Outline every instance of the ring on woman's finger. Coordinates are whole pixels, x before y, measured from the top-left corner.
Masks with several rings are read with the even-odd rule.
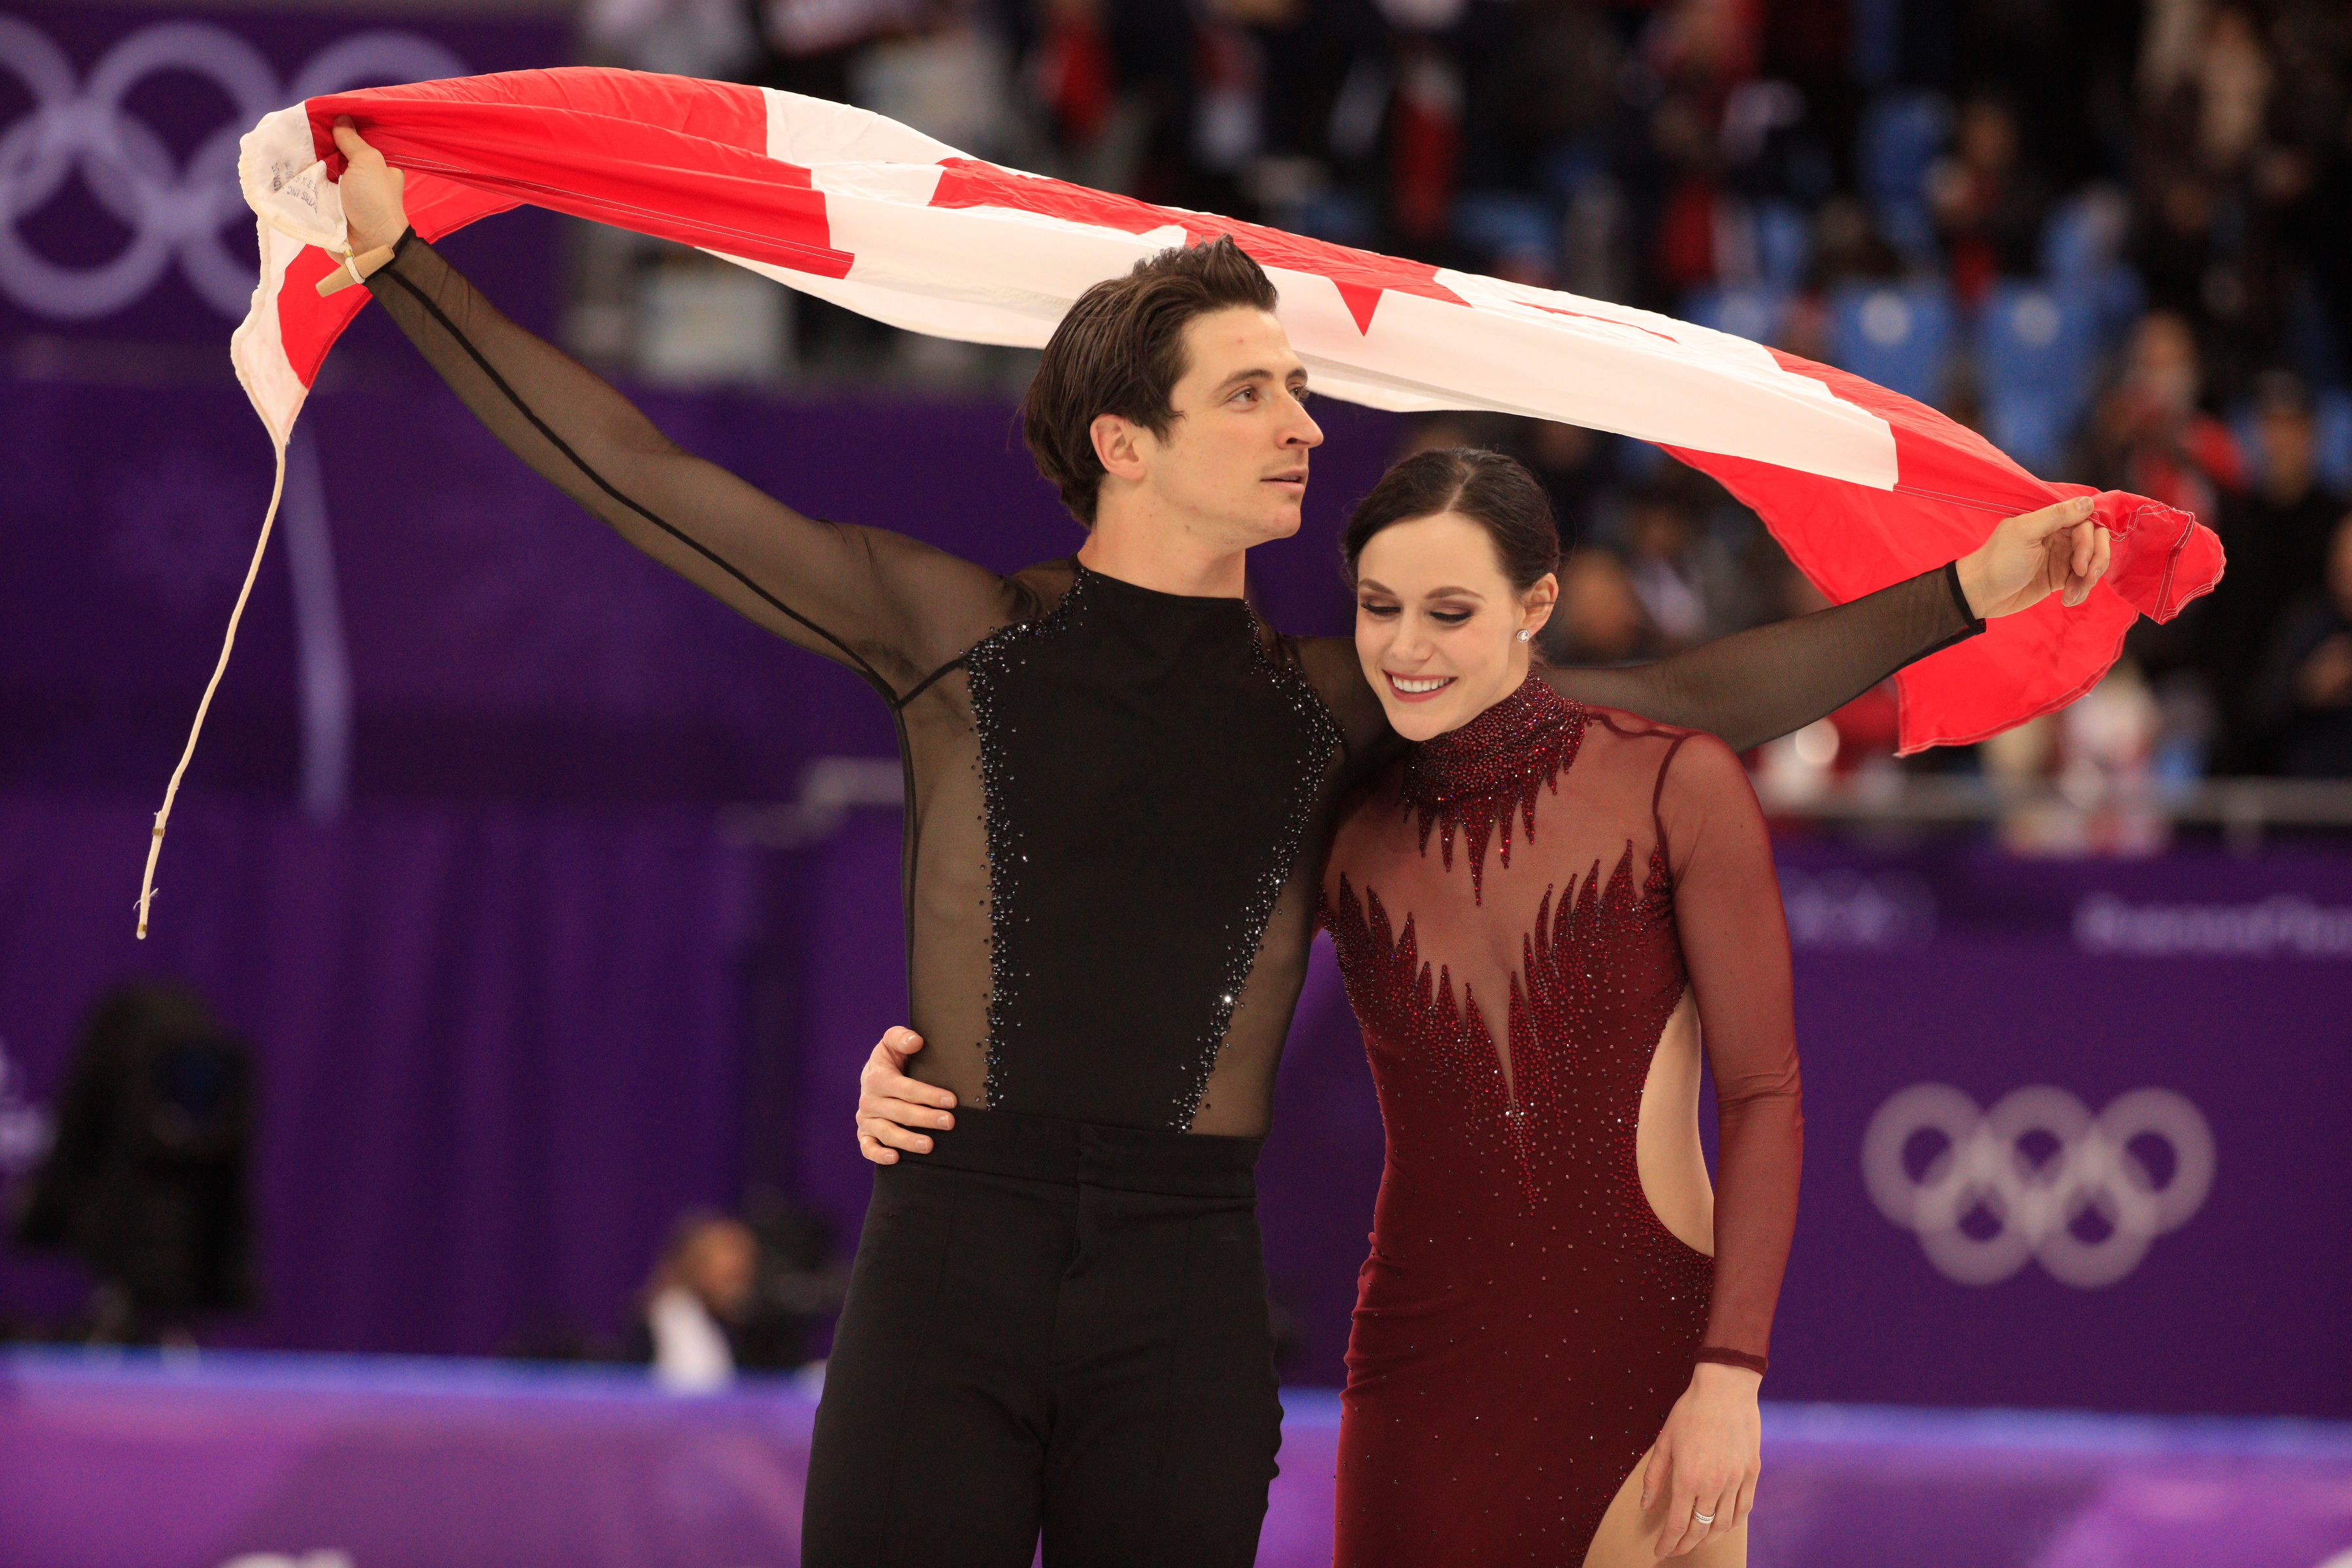
[[[1701,1512],[1694,1507],[1693,1517],[1696,1521],[1703,1525],[1711,1526],[1716,1521],[1716,1515]]]

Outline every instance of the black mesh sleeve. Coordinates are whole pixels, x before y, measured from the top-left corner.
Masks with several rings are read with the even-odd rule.
[[[609,384],[507,318],[413,230],[366,285],[434,367],[493,433],[538,471],[639,548],[782,637],[858,670],[887,697],[895,697],[1003,622],[1011,592],[999,576],[901,534],[807,519],[736,477],[676,446]]]
[[[1540,671],[1552,689],[1578,702],[1628,710],[1658,721],[1706,731],[1742,752],[1824,717],[1902,667],[1983,630],[1983,622],[1969,612],[1954,565],[1949,564],[1843,605],[1736,634],[1651,664],[1616,668],[1563,668]]]

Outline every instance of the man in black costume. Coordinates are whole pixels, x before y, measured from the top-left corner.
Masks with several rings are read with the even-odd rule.
[[[1047,1563],[1240,1566],[1253,1561],[1280,1430],[1254,1201],[1253,1168],[1312,933],[1313,882],[1337,795],[1396,744],[1347,639],[1278,636],[1243,600],[1246,549],[1295,532],[1318,429],[1265,275],[1230,241],[1163,253],[1084,295],[1055,332],[1028,395],[1024,432],[1038,466],[1089,534],[1076,555],[1003,577],[895,532],[812,521],[671,444],[605,383],[505,319],[407,227],[395,177],[346,121],[342,198],[354,249],[397,247],[366,286],[469,406],[525,460],[641,548],[780,636],[859,672],[896,718],[908,787],[904,873],[910,1021],[927,1042],[919,1076],[961,1111],[915,1154],[878,1171],[814,1432],[803,1541],[805,1563],[1028,1564],[1042,1533]],[[2104,542],[2073,504],[2006,523],[1969,560],[1820,615],[1754,631],[1643,669],[1555,671],[1563,692],[1754,744],[1822,716],[1903,665],[2058,588],[2077,601],[2104,565]]]

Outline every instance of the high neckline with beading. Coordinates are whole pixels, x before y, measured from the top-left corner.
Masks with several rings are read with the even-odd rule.
[[[1420,850],[1425,855],[1433,827],[1438,828],[1443,863],[1450,871],[1456,832],[1466,834],[1475,902],[1483,902],[1483,871],[1486,848],[1499,825],[1498,863],[1509,866],[1515,818],[1529,841],[1535,835],[1535,803],[1545,789],[1556,790],[1559,774],[1572,763],[1585,729],[1586,710],[1559,695],[1533,672],[1516,690],[1462,726],[1414,746],[1405,761],[1400,794],[1407,814],[1419,816]]]

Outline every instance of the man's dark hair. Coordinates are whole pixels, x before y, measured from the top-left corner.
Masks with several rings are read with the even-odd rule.
[[[1081,295],[1051,337],[1021,411],[1024,438],[1041,474],[1055,485],[1065,504],[1081,523],[1092,528],[1104,469],[1093,446],[1091,426],[1102,414],[1117,415],[1165,438],[1176,417],[1171,389],[1186,370],[1183,336],[1187,324],[1199,316],[1235,306],[1274,310],[1277,293],[1263,270],[1228,235],[1202,245],[1168,248],[1138,263],[1127,275],[1097,284]]]

